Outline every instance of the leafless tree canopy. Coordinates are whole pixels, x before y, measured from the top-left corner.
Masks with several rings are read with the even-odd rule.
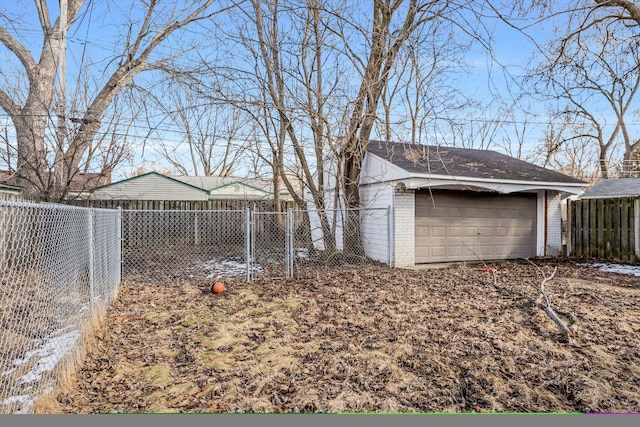
[[[368,5],[360,2],[271,0],[171,2],[153,0],[128,6],[113,0],[98,4],[81,0],[62,0],[66,13],[50,10],[46,1],[21,2],[22,10],[0,6],[0,39],[4,64],[0,70],[0,105],[6,118],[0,125],[2,167],[14,172],[33,197],[51,200],[64,199],[75,173],[107,170],[153,152],[176,173],[214,175],[270,175],[276,198],[283,187],[299,201],[310,200],[319,208],[360,205],[358,186],[364,152],[369,138],[500,150],[588,180],[596,172],[602,177],[632,173],[638,154],[637,115],[639,9],[634,1],[595,0],[577,5],[546,1],[484,1],[377,0]],[[509,65],[497,54],[498,28],[518,33],[538,49],[530,64]],[[490,80],[476,92],[458,81],[463,76],[473,81],[473,67],[485,68]],[[529,112],[531,103],[546,104],[544,121]],[[474,65],[481,53],[487,67]]]

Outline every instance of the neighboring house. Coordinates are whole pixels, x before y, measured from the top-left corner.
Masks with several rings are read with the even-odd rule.
[[[99,187],[111,184],[111,171],[110,169],[103,173],[89,173],[79,172],[74,175],[68,188],[68,192],[65,198],[68,199],[86,199],[91,198],[92,190]]]
[[[391,207],[392,215],[389,230],[391,237],[391,264],[400,267],[424,263],[510,259],[559,254],[562,249],[561,222],[561,196],[581,193],[585,182],[494,151],[369,141],[361,175],[360,196],[363,207]],[[370,256],[385,261],[390,257],[374,245],[367,247],[367,236],[379,236],[381,226],[367,223],[367,216],[362,216],[362,231],[365,248]]]
[[[0,198],[20,198],[23,194],[24,188],[16,183],[15,175],[16,174],[8,171],[0,171]]]
[[[15,174],[7,171],[0,171],[0,198],[21,198],[24,192],[24,188],[16,183]]]
[[[18,198],[22,196],[24,189],[20,186],[2,183],[0,181],[0,198]]]
[[[69,186],[65,199],[85,199],[89,197],[91,190],[97,187],[109,184],[111,181],[111,171],[109,169],[103,173],[89,173],[79,172],[74,175]],[[22,195],[24,191],[23,187],[17,184],[15,173],[6,171],[0,171],[0,193],[5,193],[10,192]]]
[[[91,197],[96,200],[161,200],[184,201],[224,200],[273,200],[272,182],[268,180],[230,177],[192,176],[168,176],[155,172],[151,172],[116,182],[94,189]],[[290,200],[291,196],[283,186],[280,196],[282,200]]]

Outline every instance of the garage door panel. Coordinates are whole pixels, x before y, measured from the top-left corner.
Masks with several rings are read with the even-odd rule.
[[[496,233],[496,227],[494,226],[482,226],[480,229],[480,235],[483,237],[495,237]]]
[[[448,229],[448,236],[452,238],[461,237],[463,236],[463,227],[457,226],[449,226]]]
[[[477,260],[478,256],[484,259],[504,259],[535,256],[536,250],[536,242],[537,196],[532,194],[501,195],[482,193],[447,191],[434,191],[430,193],[416,193],[416,229],[415,254],[417,263],[424,262],[463,261]]]
[[[438,238],[447,237],[447,227],[445,226],[433,226],[435,227],[431,227],[431,236],[435,238]]]
[[[448,247],[447,255],[451,257],[458,257],[463,255],[464,253],[465,248],[461,245],[457,246],[453,245]]]
[[[449,218],[462,218],[463,216],[463,209],[456,207],[451,207],[447,209],[447,214]]]

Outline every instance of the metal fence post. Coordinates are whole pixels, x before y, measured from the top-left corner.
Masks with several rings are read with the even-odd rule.
[[[246,280],[247,282],[251,281],[251,271],[252,267],[251,252],[251,212],[249,208],[245,208],[245,247],[246,271]]]
[[[285,236],[286,242],[285,247],[286,255],[285,253],[286,265],[286,278],[293,278],[294,253],[293,228],[293,213],[292,208],[288,208],[286,216],[286,231]]]
[[[387,206],[387,235],[388,267],[391,268],[392,266],[392,237],[391,232],[392,234],[391,219],[391,206]]]
[[[90,318],[93,319],[94,288],[94,259],[95,255],[94,250],[94,210],[89,208],[88,223],[88,244],[89,248],[88,271],[89,300],[89,308]]]
[[[116,225],[117,229],[116,233],[118,241],[118,246],[119,254],[118,252],[119,266],[118,264],[119,272],[118,270],[119,283],[122,283],[123,277],[123,266],[124,262],[123,253],[123,236],[122,232],[123,228],[122,223],[123,219],[122,210],[122,206],[117,207],[118,212],[117,217],[117,223]]]

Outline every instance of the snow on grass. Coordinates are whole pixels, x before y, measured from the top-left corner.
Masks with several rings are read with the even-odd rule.
[[[207,272],[207,279],[219,279],[231,277],[242,277],[246,275],[247,269],[247,263],[230,260],[222,260],[212,259],[200,265],[199,267]],[[252,269],[254,273],[258,273],[262,272],[262,268],[258,265],[254,265]]]
[[[39,348],[26,353],[23,357],[15,359],[12,363],[13,367],[1,373],[1,375],[6,376],[11,375],[20,366],[27,364],[32,359],[37,360],[29,372],[14,380],[23,385],[30,384],[35,384],[41,381],[44,373],[52,371],[67,353],[70,349],[74,348],[80,336],[80,332],[76,329],[58,336],[49,337]],[[19,413],[29,412],[33,404],[34,395],[20,395],[18,396],[9,396],[0,403],[3,405],[11,405],[17,403],[23,404]],[[33,385],[21,387],[22,392],[33,389]]]
[[[40,356],[36,366],[28,373],[20,378],[20,383],[32,383],[40,380],[43,373],[53,370],[66,353],[66,350],[73,348],[80,335],[79,331],[75,330],[67,333],[59,337],[54,337],[48,340],[40,349],[30,352],[25,356],[24,363],[30,358],[36,356]]]
[[[638,276],[640,277],[640,266],[625,265],[621,264],[605,263],[592,263],[588,264],[580,264],[578,265],[597,268],[601,271],[606,272],[610,272],[629,275]]]

